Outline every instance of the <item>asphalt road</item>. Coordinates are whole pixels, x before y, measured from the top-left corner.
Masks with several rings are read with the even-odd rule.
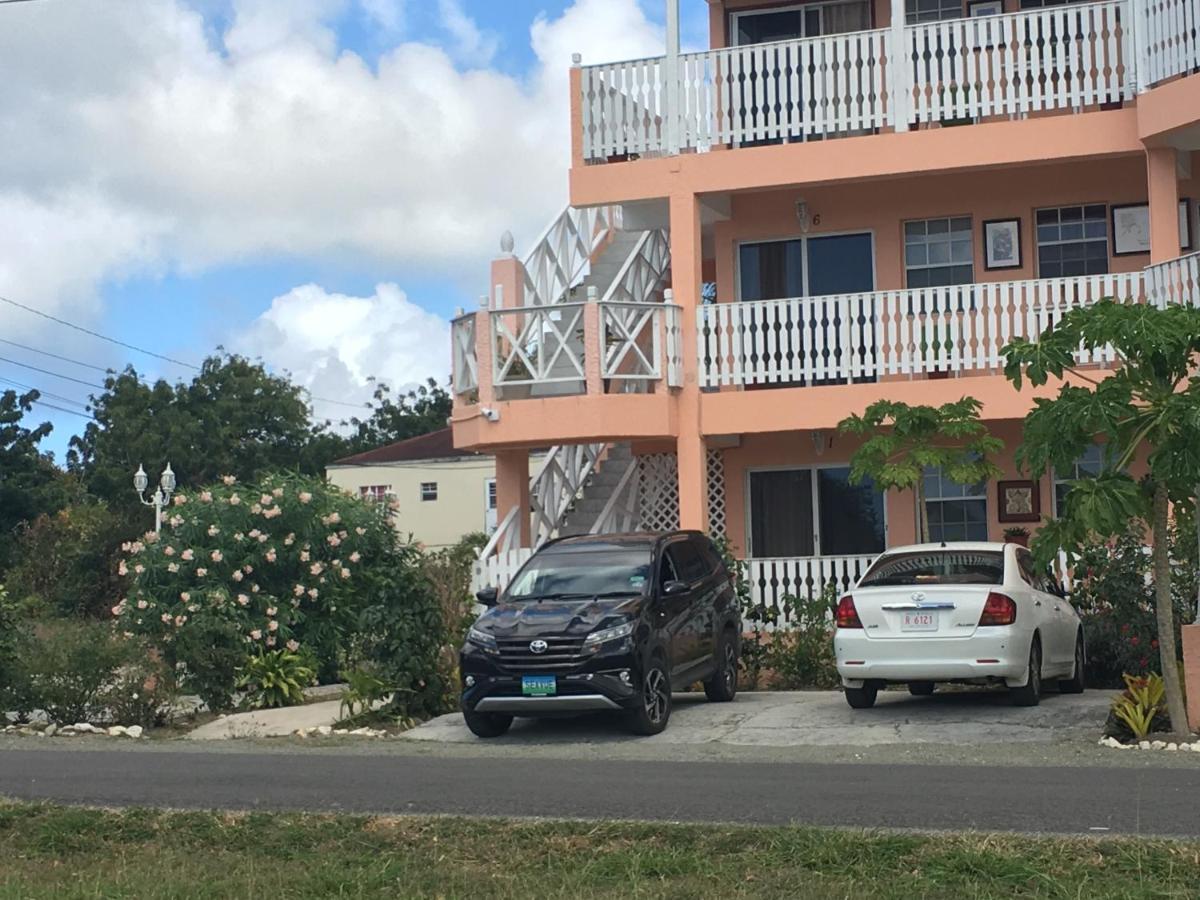
[[[964,829],[1068,833],[1116,833],[1200,837],[1200,770],[775,763],[471,759],[356,755],[74,751],[0,750],[0,796],[90,805],[252,810],[295,810],[389,814],[432,814],[761,823],[941,830]]]

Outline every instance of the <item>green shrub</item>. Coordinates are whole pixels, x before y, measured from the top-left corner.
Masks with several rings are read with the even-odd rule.
[[[52,515],[42,515],[22,528],[17,543],[15,564],[8,573],[8,586],[11,593],[20,598],[39,616],[104,618],[120,596],[121,584],[114,571],[121,543],[136,533],[130,524],[121,520],[100,503],[81,503],[64,509]]]
[[[245,636],[237,623],[213,617],[196,622],[193,627],[182,630],[167,649],[175,663],[174,670],[181,684],[201,699],[209,710],[215,712],[227,712],[235,706],[234,694],[239,673],[247,658]]]
[[[341,698],[340,716],[344,719],[353,719],[370,711],[377,703],[381,703],[392,691],[389,685],[372,670],[367,668],[358,668],[348,673],[346,677],[347,686]]]
[[[772,635],[767,654],[767,665],[775,675],[778,686],[785,689],[827,689],[836,687],[839,683],[833,644],[833,621],[831,615],[837,596],[837,585],[830,582],[821,595],[801,599],[790,596],[783,598],[784,618],[790,620],[790,627],[777,629]]]
[[[740,682],[746,689],[757,689],[764,669],[769,666],[770,634],[766,628],[777,621],[777,612],[764,604],[754,604],[746,569],[736,555],[732,545],[725,536],[710,536],[734,580],[734,593],[743,621],[743,637],[740,654]]]
[[[17,705],[15,694],[17,671],[15,663],[18,647],[23,637],[23,625],[17,611],[17,606],[3,585],[0,585],[0,716]],[[0,717],[0,725],[5,724]]]
[[[304,689],[314,682],[315,672],[304,655],[285,649],[261,651],[249,658],[241,671],[237,687],[245,692],[242,703],[243,707],[251,709],[274,708],[303,704],[305,698]]]
[[[44,710],[50,721],[57,723],[112,721],[121,724],[153,724],[167,714],[174,692],[169,673],[143,643],[116,634],[108,624],[75,620],[58,620],[39,623],[19,639],[13,661],[12,695],[18,712],[28,715],[34,710]],[[124,715],[134,715],[138,721],[121,721]]]
[[[1144,740],[1150,733],[1171,732],[1171,725],[1164,698],[1164,685],[1161,675],[1155,674],[1136,676],[1125,674],[1123,679],[1126,686],[1124,691],[1113,699],[1104,734],[1127,743]]]
[[[1125,673],[1143,675],[1160,672],[1151,557],[1143,549],[1146,542],[1144,525],[1135,521],[1123,535],[1111,540],[1094,542],[1084,547],[1074,566],[1075,581],[1069,598],[1081,615],[1087,644],[1087,682],[1094,687],[1121,687]],[[1172,536],[1173,582],[1175,601],[1177,646],[1180,646],[1178,628],[1195,617],[1195,534],[1189,519],[1179,521]]]

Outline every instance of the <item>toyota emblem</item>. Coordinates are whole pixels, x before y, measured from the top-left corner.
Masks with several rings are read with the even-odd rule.
[[[548,643],[544,640],[538,639],[531,642],[529,646],[530,651],[535,654],[543,654],[548,648]]]

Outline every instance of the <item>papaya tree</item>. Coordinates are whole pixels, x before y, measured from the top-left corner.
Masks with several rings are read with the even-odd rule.
[[[1150,524],[1159,654],[1172,730],[1182,736],[1188,731],[1176,646],[1169,549],[1172,503],[1194,508],[1200,473],[1200,380],[1195,369],[1200,360],[1200,309],[1182,306],[1161,307],[1105,300],[1091,307],[1073,309],[1037,341],[1017,338],[1004,348],[1006,376],[1018,390],[1026,380],[1037,387],[1069,375],[1054,398],[1039,398],[1025,421],[1023,443],[1017,454],[1018,465],[1039,477],[1051,467],[1064,472],[1096,441],[1108,444],[1099,476],[1072,482],[1065,511],[1042,527],[1031,545],[1036,557],[1046,565],[1061,548],[1070,553],[1091,537],[1122,534],[1131,520],[1140,519]],[[1081,371],[1076,364],[1076,352],[1114,348],[1121,364],[1113,372]],[[1136,459],[1145,459],[1148,475],[1137,481],[1127,468]]]
[[[924,405],[911,406],[902,402],[884,399],[871,403],[862,415],[854,414],[839,422],[839,432],[866,437],[851,458],[850,482],[857,484],[869,477],[880,490],[914,490],[917,509],[918,539],[923,542],[931,540],[924,483],[926,469],[940,468],[945,478],[962,485],[976,484],[998,476],[1001,471],[988,457],[1003,450],[1003,442],[989,433],[980,419],[981,403],[971,396],[936,407]]]

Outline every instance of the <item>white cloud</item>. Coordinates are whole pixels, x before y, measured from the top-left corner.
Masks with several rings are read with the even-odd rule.
[[[498,50],[499,42],[495,35],[484,33],[473,19],[467,15],[463,9],[461,0],[439,0],[439,9],[443,26],[454,42],[452,49],[453,55],[461,62],[473,67],[483,68],[489,65]]]
[[[446,17],[454,50],[401,39],[372,66],[338,46],[331,22],[356,10],[387,28],[403,28],[404,0],[231,0],[232,22],[220,35],[184,0],[78,0],[5,7],[0,49],[0,293],[78,321],[102,321],[96,288],[109,279],[169,271],[195,273],[221,265],[293,259],[389,267],[398,281],[444,277],[474,294],[482,293],[500,234],[509,228],[526,247],[565,200],[569,152],[567,74],[573,51],[594,62],[660,52],[662,37],[633,0],[577,0],[557,19],[539,17],[529,33],[537,64],[523,79],[493,69],[454,65],[463,51],[487,60],[489,40],[466,15]],[[0,304],[0,332],[22,323]],[[264,356],[285,363],[290,351],[277,341]]]
[[[399,392],[433,377],[443,382],[448,379],[450,350],[448,322],[414,304],[396,284],[380,284],[370,297],[355,297],[328,292],[316,284],[298,287],[272,301],[271,305],[231,348],[241,353],[270,361],[275,368],[289,371],[296,382],[318,397],[356,403],[369,401],[373,388],[367,379],[373,376]],[[314,403],[318,417],[335,419],[353,414],[353,410],[324,402]]]

